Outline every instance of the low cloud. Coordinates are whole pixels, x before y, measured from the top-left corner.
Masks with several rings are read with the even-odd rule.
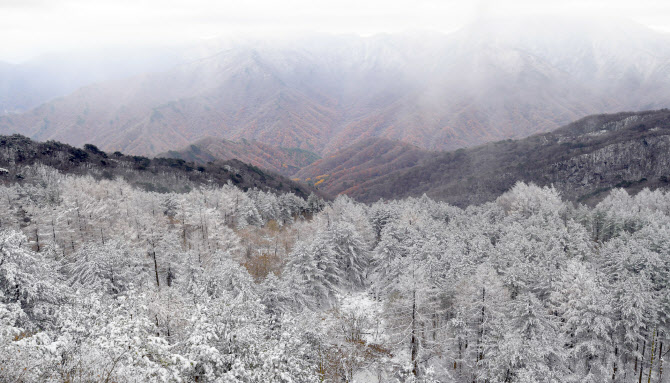
[[[239,1],[197,0],[124,0],[110,1],[58,0],[0,0],[0,60],[17,62],[45,52],[68,50],[105,44],[146,43],[150,44],[182,42],[215,36],[242,35],[259,35],[306,30],[324,32],[369,34],[417,29],[426,29],[447,32],[452,31],[475,19],[541,13],[582,14],[609,14],[631,17],[640,23],[660,29],[670,29],[670,6],[667,2],[651,1],[592,0],[588,1],[536,1],[524,0],[475,2],[463,0],[341,0],[335,1],[313,0],[259,0]]]

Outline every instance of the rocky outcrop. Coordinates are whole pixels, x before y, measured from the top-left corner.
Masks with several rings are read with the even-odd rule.
[[[607,190],[613,187],[628,187],[641,184],[648,185],[663,183],[670,175],[670,135],[648,137],[633,141],[613,144],[597,150],[591,153],[581,155],[550,165],[547,176],[549,183],[558,188],[567,199],[584,199],[599,192]]]

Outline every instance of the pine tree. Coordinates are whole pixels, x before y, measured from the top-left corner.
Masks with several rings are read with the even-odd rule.
[[[562,319],[563,332],[570,338],[570,354],[568,360],[569,365],[575,374],[575,378],[585,382],[600,382],[611,379],[613,368],[613,352],[611,339],[612,331],[612,310],[609,297],[605,290],[597,272],[576,261],[569,261],[567,269],[562,275],[557,289],[552,298],[557,308],[557,313]]]

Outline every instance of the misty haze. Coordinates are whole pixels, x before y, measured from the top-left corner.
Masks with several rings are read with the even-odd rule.
[[[653,1],[405,1],[160,1],[0,0],[0,275],[0,383],[36,382],[533,383],[670,383],[665,362],[670,351],[670,4]]]

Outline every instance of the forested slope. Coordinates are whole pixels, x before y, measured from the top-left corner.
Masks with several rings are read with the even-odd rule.
[[[199,185],[222,185],[229,182],[245,190],[255,188],[277,192],[291,192],[305,198],[315,190],[307,186],[293,181],[287,178],[234,159],[204,163],[187,162],[181,159],[165,158],[150,158],[139,156],[129,156],[119,152],[108,154],[89,144],[79,148],[53,141],[37,142],[20,135],[0,136],[0,166],[9,169],[8,173],[0,176],[0,182],[13,182],[24,177],[20,172],[22,166],[43,164],[68,174],[90,175],[98,179],[113,179],[120,176],[131,184],[149,191],[167,192],[172,191],[181,192],[190,190]]]
[[[177,158],[198,163],[207,163],[211,161],[236,159],[249,164],[287,176],[292,176],[295,172],[320,158],[317,154],[303,149],[276,147],[256,141],[244,140],[237,142],[209,137],[198,141],[184,148],[173,150],[158,154],[157,157]]]
[[[635,381],[668,382],[662,355],[667,352],[670,329],[670,193],[644,190],[633,197],[618,188],[593,209],[565,203],[556,190],[520,183],[493,202],[462,209],[424,197],[364,205],[342,196],[331,203],[250,189],[246,192],[232,185],[197,186],[185,193],[158,193],[133,186],[121,178],[109,179],[62,173],[38,163],[20,168],[24,180],[0,184],[0,382],[128,381],[157,382],[548,382],[628,382]]]
[[[358,185],[394,172],[413,167],[439,153],[423,150],[416,146],[401,142],[378,138],[370,138],[353,144],[325,158],[320,159],[304,167],[293,175],[294,179],[313,185],[333,195],[354,193]]]
[[[636,112],[590,116],[551,132],[517,140],[507,140],[450,152],[425,152],[416,163],[394,171],[378,173],[361,168],[351,173],[360,177],[351,177],[338,171],[338,166],[322,166],[329,163],[335,164],[364,156],[367,150],[365,146],[357,146],[342,152],[305,168],[299,174],[306,179],[318,174],[329,174],[318,187],[331,194],[344,193],[363,202],[412,196],[418,197],[425,193],[430,197],[460,206],[492,201],[519,181],[533,182],[539,185],[554,185],[567,200],[586,202],[593,205],[606,196],[613,188],[622,187],[634,193],[645,187],[656,188],[670,188],[670,110]]]

